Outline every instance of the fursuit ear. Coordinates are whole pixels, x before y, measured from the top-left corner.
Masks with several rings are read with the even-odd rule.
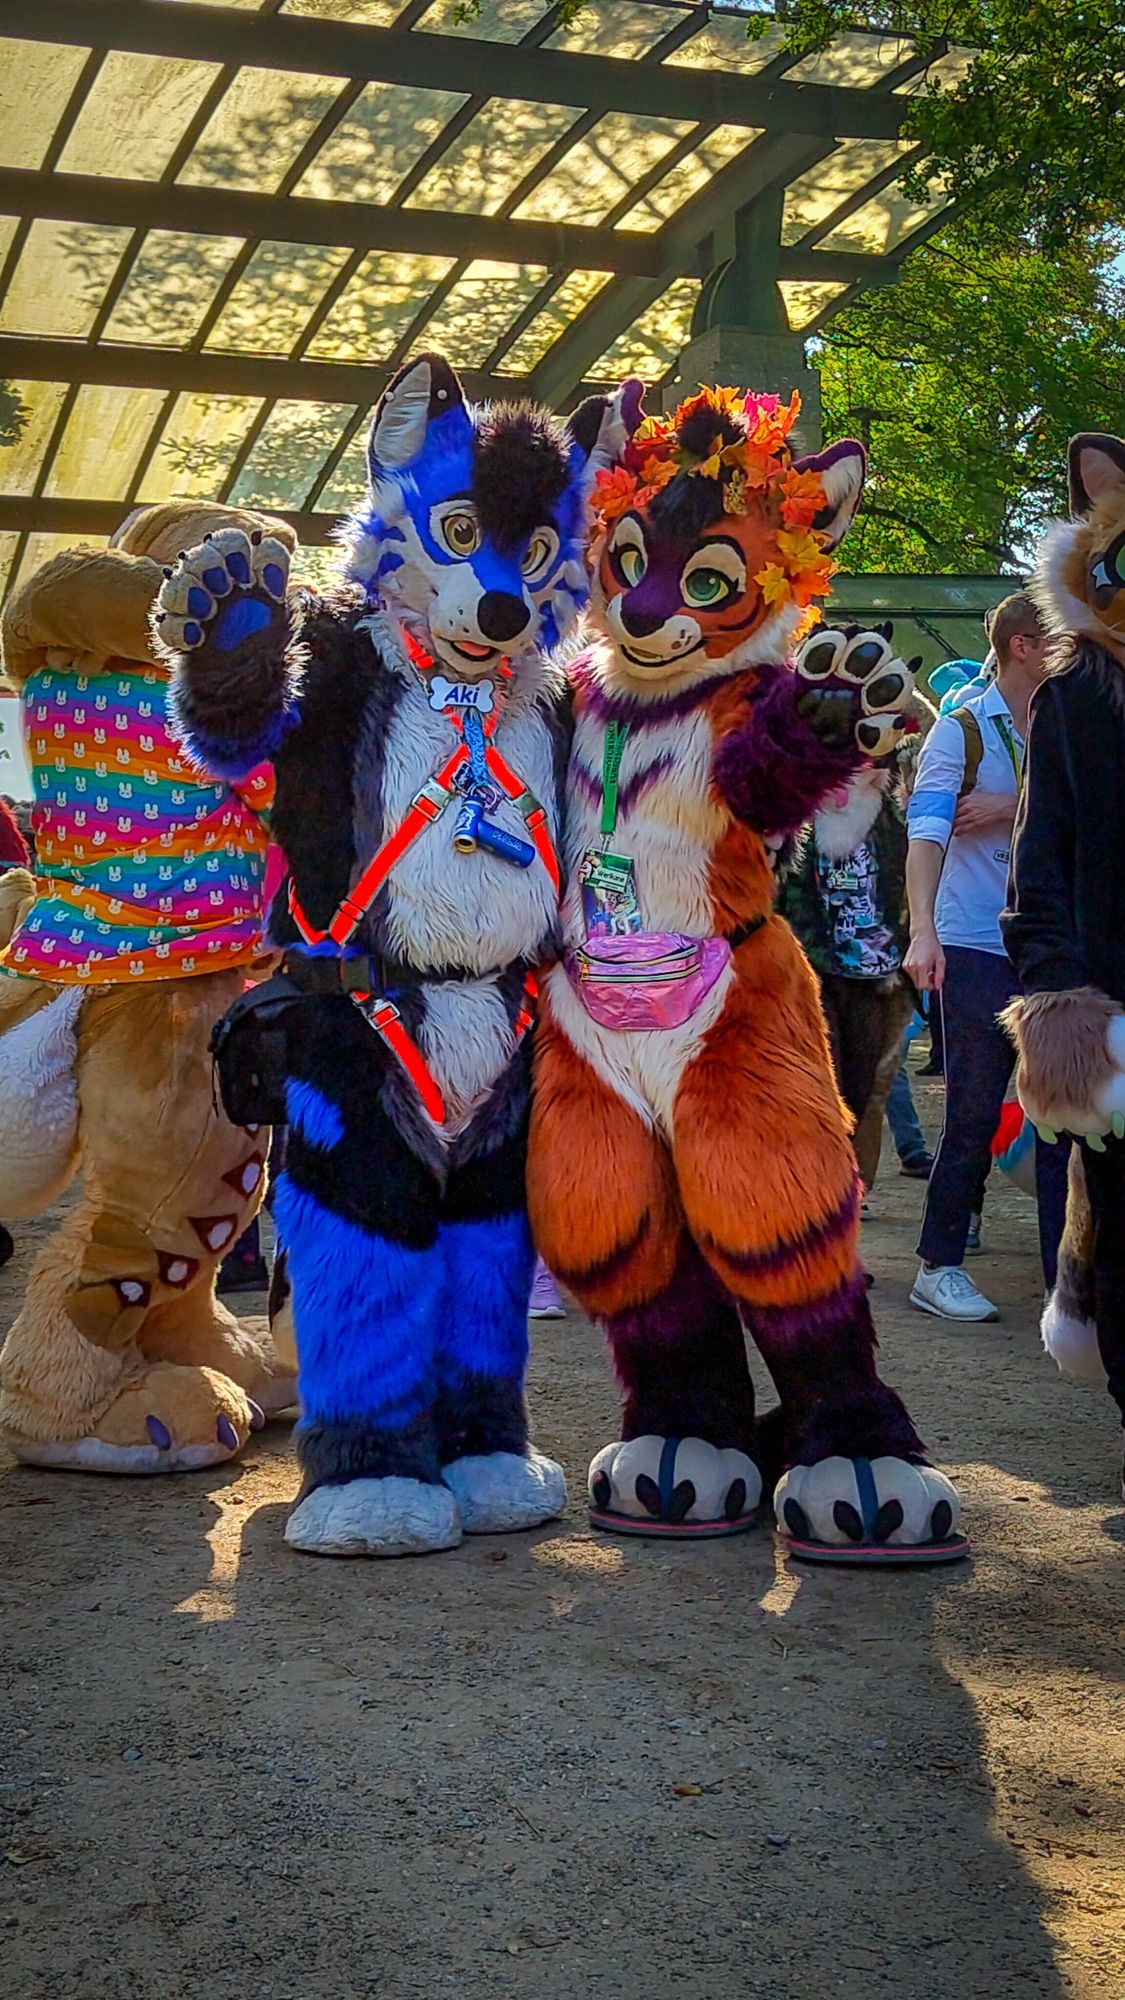
[[[416,460],[424,447],[428,425],[437,418],[464,406],[463,388],[443,355],[430,351],[400,369],[386,389],[376,407],[367,446],[368,467],[373,484],[384,474],[398,472]]]
[[[1079,433],[1070,440],[1068,458],[1070,511],[1075,516],[1085,515],[1096,501],[1115,486],[1125,488],[1125,443],[1110,434]]]
[[[594,395],[587,398],[567,419],[570,433],[592,471],[605,469],[620,461],[627,443],[642,421],[645,384],[637,378],[628,378],[612,396]]]
[[[814,472],[820,475],[826,495],[826,506],[817,513],[812,526],[824,540],[825,550],[832,550],[839,544],[851,523],[862,493],[867,461],[865,448],[856,440],[845,438],[821,453],[804,457],[796,461],[794,469],[800,472]]]

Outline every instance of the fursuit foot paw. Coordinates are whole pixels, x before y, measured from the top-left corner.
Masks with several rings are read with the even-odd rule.
[[[533,1528],[559,1515],[565,1508],[567,1496],[566,1478],[560,1465],[532,1449],[526,1455],[504,1452],[458,1458],[443,1467],[442,1478],[455,1498],[465,1534],[501,1533]]]
[[[423,1554],[458,1547],[463,1530],[456,1501],[448,1487],[399,1476],[320,1485],[298,1502],[286,1525],[285,1542],[301,1552],[331,1556],[391,1557]]]
[[[5,1445],[20,1462],[43,1468],[134,1475],[151,1475],[204,1469],[234,1458],[243,1448],[251,1431],[262,1427],[263,1413],[232,1380],[212,1369],[154,1363],[140,1379],[122,1388],[89,1433],[67,1441],[34,1439],[5,1426],[0,1434]]]
[[[835,1456],[811,1465],[796,1465],[783,1476],[773,1497],[777,1522],[791,1553],[804,1560],[881,1566],[922,1562],[949,1562],[969,1554],[969,1540],[956,1530],[961,1505],[955,1488],[943,1472],[890,1455],[871,1459]]]
[[[667,1538],[700,1539],[737,1533],[754,1526],[762,1489],[761,1473],[754,1461],[738,1449],[720,1449],[697,1438],[677,1439],[648,1435],[606,1446],[592,1461],[589,1471],[590,1523],[611,1532]]]

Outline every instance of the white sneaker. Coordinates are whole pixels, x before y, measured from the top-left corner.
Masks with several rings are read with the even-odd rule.
[[[919,1309],[949,1320],[963,1322],[996,1321],[999,1317],[998,1309],[981,1292],[961,1267],[949,1266],[929,1270],[922,1264],[910,1294],[910,1303]]]

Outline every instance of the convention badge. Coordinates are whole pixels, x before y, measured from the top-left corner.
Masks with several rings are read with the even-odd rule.
[[[642,933],[643,925],[637,894],[634,863],[630,858],[599,849],[588,849],[583,856],[578,870],[586,937],[627,936]]]
[[[441,712],[450,707],[475,710],[479,714],[490,714],[493,710],[493,681],[487,677],[477,681],[451,681],[439,673],[433,673],[428,682],[428,703],[432,709]]]

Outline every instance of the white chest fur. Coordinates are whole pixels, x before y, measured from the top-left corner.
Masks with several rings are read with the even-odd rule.
[[[556,891],[540,857],[524,870],[481,849],[462,855],[452,846],[457,805],[453,802],[396,863],[389,885],[388,942],[393,953],[418,966],[452,964],[485,971],[534,954],[553,923]],[[457,747],[459,732],[446,715],[433,709],[422,684],[412,676],[396,704],[385,746],[382,797],[385,838],[402,822],[419,788]],[[501,715],[493,740],[502,757],[545,806],[553,838],[558,837],[551,731],[541,706],[513,702]],[[507,832],[526,839],[523,819],[506,798],[489,815]]]
[[[711,786],[713,739],[705,711],[632,728],[627,736],[618,779],[619,813],[608,847],[632,860],[645,931],[678,931],[691,936],[708,936],[713,928],[709,875],[711,856],[726,824],[726,815]],[[586,849],[604,844],[600,828],[605,724],[586,710],[578,715],[568,789],[565,846],[568,887],[564,907],[564,930],[568,943],[581,942],[584,932],[576,869]]]

